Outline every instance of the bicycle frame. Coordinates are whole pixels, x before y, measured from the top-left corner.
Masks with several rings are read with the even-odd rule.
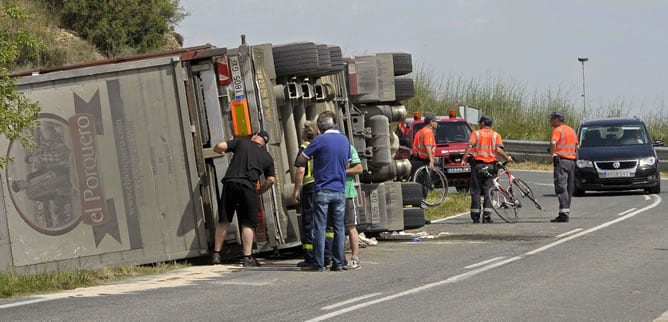
[[[492,180],[493,187],[498,189],[507,196],[511,198],[512,203],[507,206],[519,207],[520,203],[513,190],[513,183],[518,179],[512,175],[512,173],[503,165],[501,165],[502,171],[499,172]],[[509,181],[507,186],[502,185],[499,181],[505,175]]]

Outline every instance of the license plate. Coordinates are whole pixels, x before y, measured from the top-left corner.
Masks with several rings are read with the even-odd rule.
[[[446,172],[449,173],[453,174],[456,173],[470,173],[471,171],[470,167],[449,167],[451,168],[446,168]]]
[[[608,178],[630,177],[634,176],[633,175],[630,170],[609,170],[607,171],[603,171],[602,173],[603,177]]]

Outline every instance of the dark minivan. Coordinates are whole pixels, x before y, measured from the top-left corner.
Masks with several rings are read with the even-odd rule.
[[[664,145],[663,140],[653,141],[643,122],[637,118],[608,118],[583,121],[578,128],[577,132],[580,144],[578,148],[575,175],[576,181],[574,194],[581,196],[588,190],[624,190],[643,189],[648,193],[655,194],[660,193],[660,183],[659,160],[654,147]]]

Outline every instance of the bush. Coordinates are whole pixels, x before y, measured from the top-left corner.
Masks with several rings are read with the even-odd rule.
[[[184,11],[178,7],[178,0],[173,0],[63,0],[61,4],[53,4],[62,6],[62,27],[76,32],[83,38],[91,42],[103,53],[110,58],[135,52],[144,53],[161,49],[165,40],[164,35],[171,32],[175,24],[182,20],[185,15]]]

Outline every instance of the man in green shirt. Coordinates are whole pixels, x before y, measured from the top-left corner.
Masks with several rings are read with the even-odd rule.
[[[356,226],[358,221],[357,218],[357,211],[355,203],[355,199],[357,196],[357,191],[355,187],[355,176],[360,174],[364,171],[358,153],[352,144],[350,147],[351,157],[349,166],[346,170],[345,195],[346,200],[345,209],[344,226],[349,238],[352,255],[350,260],[345,268],[351,270],[356,270],[360,268],[359,251],[359,235]]]

